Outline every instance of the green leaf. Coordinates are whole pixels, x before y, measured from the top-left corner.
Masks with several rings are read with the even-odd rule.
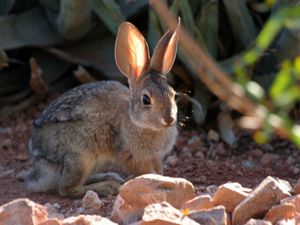
[[[90,1],[82,0],[75,0],[77,1],[69,0],[60,0],[60,9],[55,19],[55,25],[56,29],[60,36],[67,40],[78,40],[85,36],[89,32],[92,27],[92,23],[91,16],[92,12],[91,5]]]
[[[258,47],[262,49],[266,49],[271,43],[277,35],[278,33],[282,28],[284,22],[284,18],[285,14],[277,14],[269,20],[267,22],[257,38],[256,43]]]
[[[219,17],[218,2],[208,2],[202,9],[202,15],[198,25],[199,29],[204,41],[205,45],[205,47],[208,52],[212,57],[216,58],[218,53],[218,43]],[[199,36],[200,35],[196,32],[198,36],[198,42],[200,38],[200,42],[201,44],[201,39]]]
[[[65,60],[62,60],[48,53],[42,49],[35,49],[32,53],[31,57],[34,57],[37,62],[38,66],[42,69],[42,73],[43,79],[46,83],[47,84],[51,84],[58,79],[73,65]]]
[[[193,14],[188,1],[184,0],[180,0],[179,2],[179,6],[181,14],[182,19],[184,26],[189,33],[193,36],[194,32],[194,28],[195,26],[193,16]]]
[[[34,9],[30,10],[18,15],[9,15],[11,16],[0,17],[0,48],[5,50],[28,46],[47,46],[57,44],[62,41],[49,25],[43,9],[39,7],[35,7]]]
[[[153,10],[149,10],[149,14],[148,31],[148,41],[150,49],[151,50],[153,50],[155,47],[159,39],[162,37],[163,33],[162,29],[160,25],[160,22],[158,18]]]
[[[97,73],[103,75],[107,79],[117,80],[122,81],[126,81],[126,77],[121,74],[116,65],[114,59],[114,38],[112,34],[108,34],[100,39],[91,40],[87,42],[88,41],[83,41],[68,45],[61,48],[62,51],[68,54],[69,57],[73,57],[77,61],[84,65],[87,65],[94,69]]]
[[[17,0],[1,0],[0,3],[0,15],[7,15],[12,9],[16,1]]]
[[[300,148],[300,126],[298,125],[294,125],[291,130],[291,138],[294,143]]]
[[[6,54],[1,48],[0,50],[0,68],[3,67],[9,66],[8,65],[8,59]]]
[[[118,30],[119,25],[126,20],[124,16],[121,12],[119,7],[114,0],[92,0],[92,8],[107,27],[113,34],[116,34]]]
[[[204,123],[207,115],[207,106],[209,97],[207,95],[209,94],[204,90],[203,85],[204,84],[198,85],[200,84],[195,84],[194,87],[194,94],[193,98],[194,100],[192,106],[193,118],[196,123],[196,124],[200,125]]]
[[[131,1],[117,0],[117,2],[120,8],[120,10],[123,14],[125,18],[128,18],[136,15],[142,13],[140,12],[145,12],[142,10],[146,9],[145,10],[149,9],[147,7],[149,3],[149,0],[139,0]]]
[[[207,3],[205,2],[209,0],[201,0],[202,1],[195,0],[197,1],[193,0],[190,0],[188,1],[191,9],[194,16],[195,18],[195,15],[199,12],[197,11],[201,11],[199,9],[203,8],[201,7],[204,3],[205,4]]]
[[[270,95],[272,99],[275,99],[281,95],[292,86],[295,81],[294,77],[293,76],[292,77],[289,69],[282,69],[277,75],[270,89]]]
[[[249,45],[255,38],[258,32],[256,25],[255,25],[253,20],[247,7],[246,2],[245,0],[223,0],[231,26],[235,39],[237,42],[240,48],[243,49]]]

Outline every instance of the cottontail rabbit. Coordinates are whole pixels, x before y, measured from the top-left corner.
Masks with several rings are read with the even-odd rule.
[[[129,83],[129,88],[116,81],[102,81],[81,85],[67,92],[51,103],[33,123],[33,130],[29,145],[30,153],[32,157],[33,168],[26,180],[26,184],[29,190],[36,192],[56,190],[63,196],[81,197],[88,190],[93,190],[103,196],[117,191],[122,179],[114,173],[100,173],[107,163],[118,163],[124,166],[134,175],[149,173],[155,173],[162,174],[163,170],[162,165],[163,158],[173,147],[177,134],[176,122],[177,107],[175,101],[175,92],[167,83],[166,75],[172,67],[176,54],[180,23],[174,32],[169,31],[161,38],[154,51],[153,56],[150,60],[148,46],[142,35],[135,26],[127,21],[120,25],[116,39],[115,50],[115,58],[117,66],[124,75],[128,77]]]

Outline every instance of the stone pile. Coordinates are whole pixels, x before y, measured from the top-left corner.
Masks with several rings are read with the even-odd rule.
[[[196,196],[193,185],[187,180],[180,178],[172,178],[158,175],[148,174],[133,179],[121,186],[119,193],[115,201],[112,213],[110,218],[105,218],[98,215],[82,215],[66,218],[48,207],[37,204],[27,199],[18,199],[1,206],[0,207],[0,224],[3,225],[75,225],[80,224],[85,225],[100,224],[161,225],[175,225],[179,224],[194,225],[199,224],[214,225],[269,225],[300,224],[300,180],[294,188],[286,181],[271,177],[266,177],[254,190],[243,187],[238,183],[229,182],[220,186],[213,192],[203,193]],[[83,207],[95,214],[100,214],[102,204],[97,195],[90,190],[82,201]]]

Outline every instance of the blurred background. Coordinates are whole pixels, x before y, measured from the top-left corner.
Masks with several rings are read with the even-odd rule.
[[[246,110],[239,110],[223,99],[208,85],[202,80],[210,76],[210,70],[199,71],[190,61],[195,60],[203,63],[200,58],[190,56],[180,45],[175,64],[167,79],[179,94],[178,101],[180,110],[179,117],[179,125],[189,127],[204,126],[213,121],[220,133],[222,138],[227,144],[232,145],[236,142],[235,126],[256,130],[254,137],[257,142],[264,143],[276,131],[300,145],[300,132],[297,123],[299,119],[300,79],[300,0],[161,0],[176,17],[180,16],[184,29],[206,55],[212,58],[215,66],[221,69],[221,75],[238,86],[243,94],[241,99],[245,98],[254,103],[253,110],[262,109],[263,113],[259,115],[251,112],[251,108]],[[114,60],[114,41],[119,24],[125,21],[130,21],[142,31],[148,42],[151,52],[159,39],[168,29],[166,21],[149,5],[149,0],[0,0],[0,119],[4,119],[29,107],[37,104],[55,93],[61,93],[77,85],[98,80],[116,80],[126,83],[126,79],[117,69]]]

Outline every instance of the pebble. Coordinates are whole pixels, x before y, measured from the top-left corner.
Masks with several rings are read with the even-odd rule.
[[[10,147],[11,145],[11,139],[7,139],[9,138],[5,139],[2,143],[2,148],[5,148],[6,149]]]
[[[167,164],[173,167],[177,165],[178,159],[179,158],[175,155],[171,155],[169,156],[168,156],[166,160]]]
[[[21,151],[26,151],[26,145],[24,143],[20,143],[18,146],[18,150]]]
[[[192,152],[190,148],[186,146],[181,150],[180,154],[181,152],[181,156],[189,158],[192,157]]]
[[[214,185],[210,185],[205,188],[206,192],[210,193],[214,193],[218,190],[218,186]]]
[[[23,170],[21,171],[16,175],[16,179],[20,181],[25,181],[26,177],[29,175],[30,171],[26,170]]]
[[[241,164],[241,166],[242,168],[247,170],[254,171],[258,169],[258,165],[255,161],[251,160],[243,160]]]
[[[187,145],[192,145],[202,143],[201,138],[199,136],[195,135],[193,136],[188,140]]]
[[[296,167],[292,169],[292,171],[294,175],[298,175],[300,171],[300,169]]]
[[[52,204],[54,208],[59,209],[61,209],[61,205],[59,203],[55,203],[53,204]]]
[[[218,163],[216,162],[218,161],[210,160],[206,160],[205,163],[209,170],[210,169],[212,172],[215,171]]]
[[[203,152],[199,151],[197,151],[194,155],[195,158],[198,158],[202,160],[205,159],[205,156]]]
[[[53,205],[49,203],[44,204],[45,208],[46,207],[49,218],[51,218],[64,219],[64,215],[58,212],[56,207]],[[56,204],[58,204],[57,202]]]
[[[255,158],[261,158],[264,154],[264,153],[261,149],[257,148],[252,150],[249,152],[249,155]]]
[[[10,127],[3,127],[5,128],[0,128],[0,134],[8,134],[12,133],[12,128]]]
[[[272,167],[275,162],[279,157],[277,154],[269,153],[265,153],[267,154],[264,154],[262,158],[261,157],[260,162],[263,167],[267,167],[268,168]]]
[[[290,166],[296,162],[296,161],[295,157],[290,156],[285,160],[284,164],[288,166]]]
[[[82,200],[82,207],[91,213],[99,213],[102,207],[103,203],[99,198],[97,193],[91,190],[88,190],[84,196]]]
[[[28,154],[24,153],[20,153],[16,155],[16,159],[19,161],[24,162],[28,160],[29,158]]]
[[[187,142],[186,147],[188,147],[192,153],[196,152],[197,151],[202,150],[204,146],[203,147],[203,143],[200,136],[196,135],[192,136]]]
[[[219,143],[216,147],[215,152],[217,155],[222,156],[226,156],[227,154],[226,150],[223,143]]]
[[[11,169],[8,169],[4,167],[0,167],[0,177],[1,179],[4,178],[8,177],[15,173],[15,171]]]
[[[212,129],[210,131],[209,129],[208,135],[208,139],[212,140],[213,141],[217,142],[220,140],[220,136],[219,133],[218,133]]]

